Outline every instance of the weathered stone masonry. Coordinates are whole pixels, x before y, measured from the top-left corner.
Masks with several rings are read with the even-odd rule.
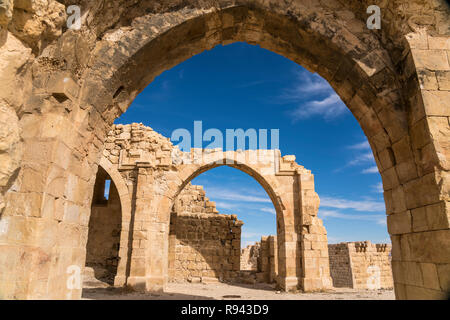
[[[24,1],[0,0],[0,299],[48,298],[79,299],[82,290],[66,288],[67,268],[74,265],[82,268],[85,263],[89,219],[96,173],[101,161],[105,139],[115,119],[128,108],[135,97],[158,75],[192,56],[217,45],[242,41],[274,51],[318,74],[328,81],[352,112],[368,139],[382,177],[387,213],[387,223],[392,242],[392,264],[396,297],[400,299],[445,298],[450,285],[450,185],[449,64],[450,10],[446,1],[406,0],[381,2],[382,30],[370,30],[366,28],[367,8],[373,1],[318,1],[238,0],[197,1],[165,0],[145,1],[113,0],[104,5],[97,1],[79,0],[28,0]],[[161,196],[160,188],[140,189],[140,183],[149,177],[154,168],[137,163],[128,175],[138,181],[136,190],[130,185],[118,187],[125,208],[122,223],[121,247],[129,228],[142,228],[142,239],[134,240],[166,250],[165,239],[157,234],[167,234],[170,221],[143,207],[142,203],[171,201]],[[280,257],[297,256],[296,249],[318,251],[307,241],[316,241],[307,206],[291,207],[282,187],[293,188],[292,178],[303,184],[304,174],[297,172],[288,178],[274,177],[279,185],[271,195],[280,217],[293,219],[280,227],[288,233],[278,235]],[[149,288],[163,288],[165,266],[160,258],[145,266],[143,258],[150,250],[143,250],[132,255],[131,281]],[[319,286],[317,278],[306,271],[319,257],[313,252],[302,256],[303,273],[290,266],[280,266],[280,277],[305,289]],[[81,30],[67,30],[65,8],[68,4],[81,6],[83,19]],[[131,221],[129,212],[135,202],[135,221]],[[118,273],[127,268],[119,262]],[[120,247],[119,257],[128,249]],[[278,194],[283,205],[276,204]]]
[[[203,172],[215,167],[227,164],[251,175],[266,189],[277,210],[278,241],[277,246],[279,254],[271,260],[277,259],[278,271],[276,281],[287,290],[301,286],[309,290],[317,290],[332,287],[329,273],[326,231],[321,220],[317,218],[318,196],[314,191],[313,176],[309,171],[295,163],[295,156],[281,156],[278,150],[259,150],[255,152],[223,152],[219,150],[203,150],[193,149],[187,154],[174,147],[168,139],[141,124],[114,125],[107,137],[101,165],[112,176],[118,177],[116,185],[125,185],[118,194],[123,194],[125,203],[131,198],[131,208],[123,216],[119,255],[119,262],[115,285],[127,284],[138,289],[162,289],[169,279],[180,281],[195,278],[234,279],[240,267],[240,227],[242,223],[234,216],[217,215],[216,205],[205,198],[204,191],[189,184],[192,179]],[[316,272],[315,267],[321,268],[323,273]],[[294,227],[303,223],[304,228]],[[302,215],[305,222],[299,220]]]
[[[258,269],[258,258],[260,255],[260,251],[261,247],[259,242],[254,243],[256,244],[250,245],[249,245],[241,250],[241,265],[240,269],[244,271],[257,271]]]
[[[330,271],[334,287],[346,287],[360,289],[388,289],[393,288],[391,261],[391,245],[385,244],[373,244],[368,240],[363,242],[354,242],[334,244],[329,244]]]
[[[243,223],[234,215],[218,214],[215,204],[205,197],[205,192],[201,186],[195,186],[188,184],[179,195],[175,203],[171,216],[169,238],[169,281],[200,281],[204,282],[218,280],[223,281],[235,279],[240,269],[240,261],[241,227]]]
[[[391,261],[391,245],[385,244],[373,244],[369,241],[355,242],[333,244],[328,245],[329,252],[330,272],[334,287],[343,287],[359,289],[393,289],[393,283]],[[272,236],[263,236],[261,241],[242,250],[241,260],[241,265],[247,265],[246,262],[256,260],[256,265],[251,269],[246,269],[255,273],[255,281],[268,283],[272,283],[276,282],[277,272],[277,256],[276,237]]]

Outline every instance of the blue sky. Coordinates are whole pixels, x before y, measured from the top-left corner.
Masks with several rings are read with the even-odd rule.
[[[311,170],[315,177],[315,188],[321,199],[319,215],[324,221],[330,243],[369,240],[373,242],[389,242],[381,182],[367,139],[356,120],[326,81],[316,74],[312,74],[302,67],[283,57],[259,47],[240,43],[219,47],[196,56],[161,74],[139,95],[128,110],[115,123],[141,122],[168,137],[179,127],[193,131],[194,121],[202,121],[203,129],[216,128],[225,134],[225,129],[280,129],[279,143],[282,155],[295,155],[298,163]],[[273,206],[263,188],[248,175],[230,167],[220,167],[201,174],[192,183],[204,185],[208,197],[216,203],[220,213],[237,214],[240,220],[244,221],[242,240],[243,245],[259,240],[262,235],[276,234],[276,224]]]

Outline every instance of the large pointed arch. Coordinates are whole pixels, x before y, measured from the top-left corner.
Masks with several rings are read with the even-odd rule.
[[[283,55],[326,78],[358,120],[370,143],[382,178],[388,217],[388,226],[393,245],[393,267],[396,294],[398,298],[415,298],[420,297],[443,298],[449,287],[447,274],[450,265],[448,240],[450,231],[448,211],[449,162],[448,133],[448,53],[448,5],[442,0],[417,9],[402,2],[383,4],[383,24],[388,29],[377,32],[365,28],[365,2],[304,1],[250,0],[202,2],[186,1],[144,1],[130,3],[124,0],[110,7],[81,0],[73,2],[86,7],[82,31],[66,30],[56,41],[37,51],[38,57],[29,57],[30,63],[14,69],[18,79],[7,80],[9,91],[23,92],[23,99],[9,99],[19,118],[22,135],[23,154],[20,173],[12,177],[14,188],[3,191],[5,207],[1,217],[2,225],[8,226],[1,235],[2,258],[14,265],[19,264],[19,256],[31,257],[24,272],[2,265],[6,281],[2,281],[0,295],[6,298],[18,297],[79,298],[82,290],[70,290],[63,285],[68,267],[82,264],[91,194],[104,140],[112,123],[153,78],[165,70],[196,54],[220,44],[242,41],[258,45]],[[79,215],[77,222],[55,220],[61,206],[70,207]],[[14,236],[22,230],[32,230],[17,241]],[[38,277],[35,270],[48,276],[43,280]],[[420,25],[421,21],[430,27],[431,31]],[[40,242],[44,235],[52,241]],[[427,274],[427,278],[418,276],[419,271]],[[36,40],[24,38],[24,44]],[[23,177],[37,176],[36,180]],[[38,260],[47,262],[37,265]]]

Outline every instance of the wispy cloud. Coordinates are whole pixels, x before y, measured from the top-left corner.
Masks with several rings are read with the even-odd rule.
[[[221,208],[222,209],[226,209],[231,210],[236,209],[240,206],[238,204],[226,202],[220,201],[216,201],[216,206]]]
[[[372,190],[375,192],[379,193],[383,193],[384,191],[383,186],[381,182],[378,183],[374,185],[372,185]]]
[[[346,106],[328,83],[328,82],[316,74],[311,74],[305,70],[301,72],[297,72],[296,81],[290,88],[285,89],[280,97],[280,101],[287,103],[293,103],[298,105],[295,109],[288,112],[294,121],[306,119],[316,116],[322,117],[326,120],[330,120],[340,116],[348,110]]]
[[[306,119],[315,116],[322,116],[324,119],[329,120],[337,117],[343,114],[346,110],[346,106],[342,102],[340,98],[336,93],[332,93],[325,98],[320,100],[313,100],[301,105],[294,110],[291,114],[295,120]]]
[[[362,171],[363,174],[365,174],[378,173],[378,169],[377,166],[373,166],[368,168],[367,168],[363,170]]]
[[[355,152],[352,156],[352,159],[350,160],[342,167],[335,169],[334,172],[338,172],[346,168],[357,166],[364,166],[373,165],[369,167],[362,170],[361,173],[365,174],[374,173],[378,172],[373,154],[370,145],[368,141],[364,141],[351,145],[347,146],[347,149],[355,150]]]
[[[360,220],[371,221],[381,225],[386,225],[386,217],[385,215],[377,214],[376,215],[372,214],[360,215],[362,214],[348,214],[342,213],[338,211],[326,210],[319,210],[319,217],[324,219],[331,218],[339,219],[352,220]]]
[[[333,90],[327,81],[318,75],[314,74],[304,71],[296,71],[296,82],[290,87],[285,89],[282,94],[280,98],[288,102],[297,102],[298,100],[306,98],[309,95],[317,95],[323,93],[329,93]]]
[[[274,208],[270,208],[264,207],[265,208],[261,208],[258,210],[265,212],[275,215],[276,215],[276,212]]]
[[[320,203],[321,207],[333,208],[342,209],[352,209],[357,211],[376,212],[385,212],[385,203],[368,199],[366,200],[360,200],[358,201],[324,196],[320,198]]]
[[[373,155],[373,154],[370,150],[369,152],[365,152],[358,155],[347,163],[347,166],[354,166],[362,164],[369,162],[373,162],[375,161]]]
[[[371,148],[369,143],[368,141],[364,141],[353,145],[348,146],[349,149],[353,149],[360,150],[369,149]]]
[[[240,192],[231,190],[223,189],[208,188],[207,193],[209,198],[214,199],[227,200],[247,202],[266,203],[272,203],[269,197],[250,195],[244,193],[246,192]]]

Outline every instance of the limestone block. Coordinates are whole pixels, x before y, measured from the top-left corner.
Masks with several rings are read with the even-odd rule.
[[[20,164],[23,152],[20,135],[21,133],[19,123],[15,111],[0,102],[0,213],[4,206],[3,195],[6,190],[12,183],[13,174],[15,173]]]
[[[438,50],[434,49],[430,50],[418,49],[412,49],[411,52],[412,52],[416,67],[419,69],[438,70],[450,70],[450,68],[446,53],[444,50]]]
[[[78,95],[79,86],[77,84],[69,74],[59,73],[57,74],[53,74],[49,80],[47,84],[47,90],[60,101],[68,99],[74,100]]]
[[[423,98],[424,103],[425,111],[428,116],[450,116],[450,109],[448,105],[448,101],[450,101],[450,92],[448,91],[427,90],[422,92]]]
[[[450,71],[436,71],[436,75],[437,79],[438,87],[439,90],[450,90]]]
[[[394,234],[394,235],[398,234],[409,233],[412,231],[412,225],[411,212],[409,211],[404,211],[404,212],[392,214],[387,216],[388,226],[388,230],[390,234]]]
[[[4,28],[7,26],[12,18],[13,12],[13,0],[1,0],[0,3],[0,26]]]

